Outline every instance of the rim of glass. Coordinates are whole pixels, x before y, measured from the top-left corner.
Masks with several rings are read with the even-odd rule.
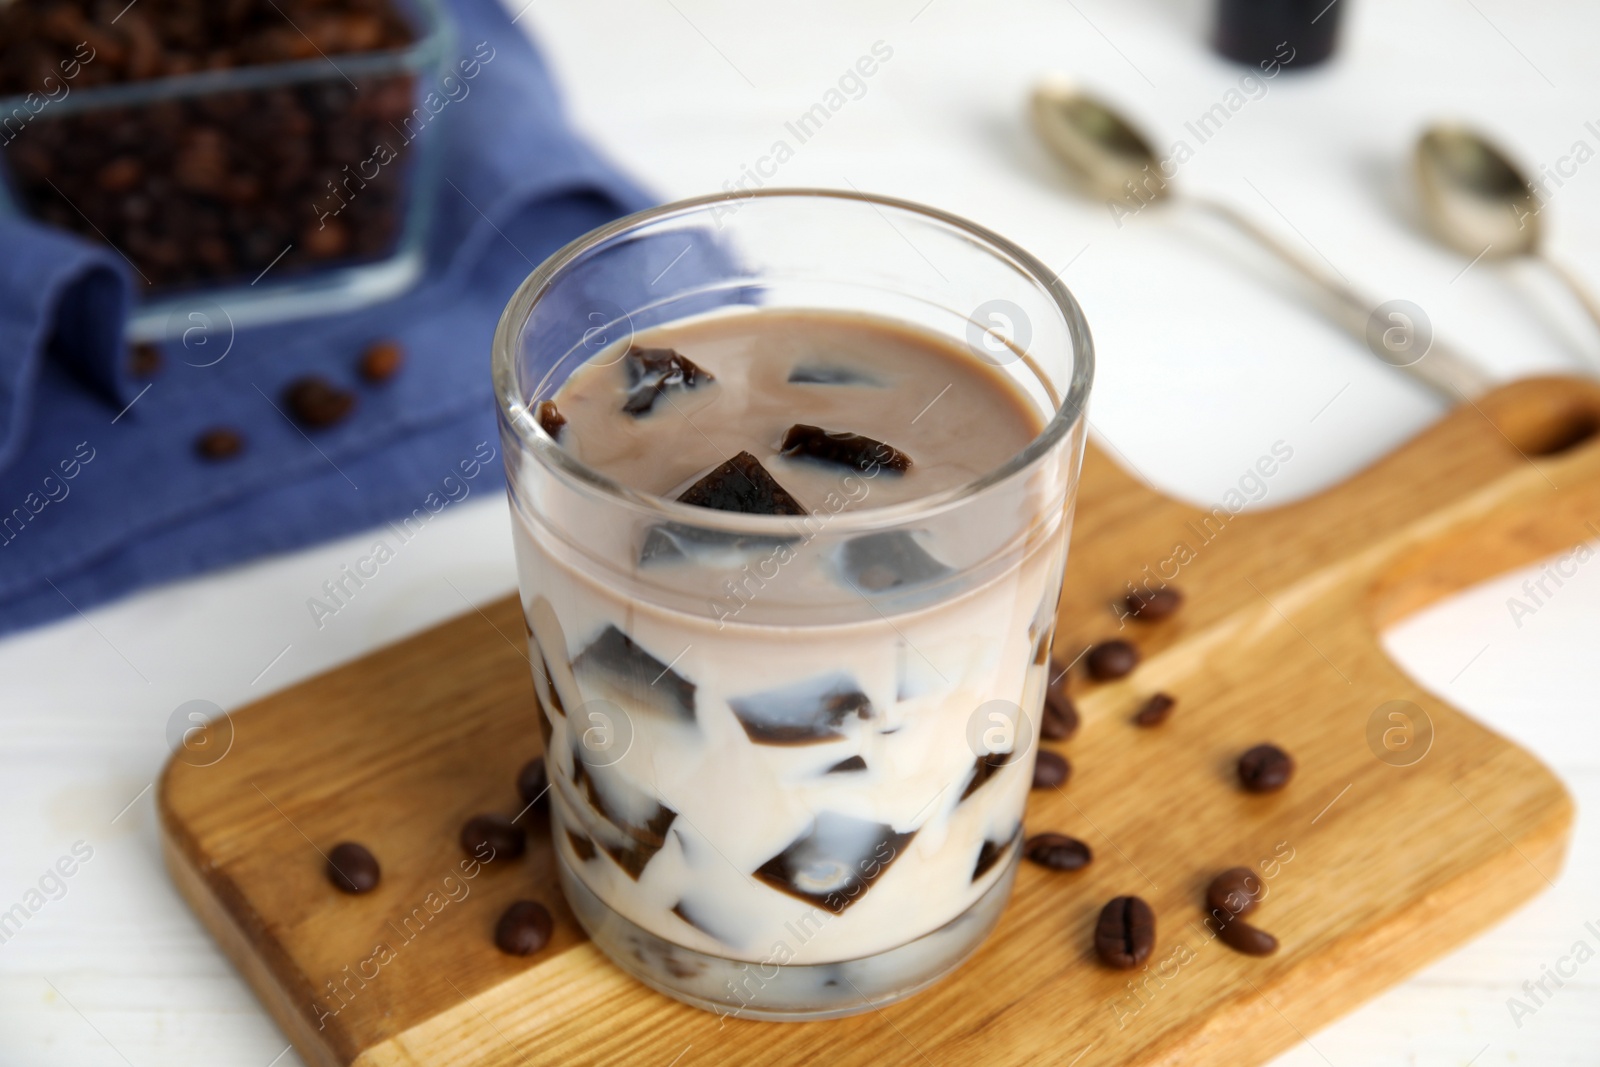
[[[828,521],[848,529],[884,526],[952,507],[1025,470],[1054,448],[1083,419],[1094,372],[1093,342],[1079,304],[1054,271],[1015,243],[961,216],[911,201],[855,191],[814,188],[773,188],[749,192],[721,193],[680,200],[627,215],[576,238],[544,260],[518,288],[502,313],[493,341],[493,381],[499,413],[523,447],[558,474],[662,520],[735,531],[782,532],[795,529],[812,517],[753,515],[698,507],[625,486],[583,463],[559,446],[531,415],[518,378],[519,337],[534,307],[571,262],[622,234],[673,217],[694,214],[724,202],[774,198],[834,200],[869,204],[931,219],[973,238],[986,252],[1008,261],[1049,295],[1065,321],[1072,344],[1073,367],[1066,394],[1045,426],[1025,447],[1002,464],[961,485],[888,506],[838,513]],[[520,419],[512,414],[519,407],[528,416]]]

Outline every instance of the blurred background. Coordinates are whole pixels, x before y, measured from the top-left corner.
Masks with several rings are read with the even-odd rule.
[[[1231,203],[1306,258],[1379,301],[1404,300],[1494,379],[1593,372],[1600,333],[1570,292],[1540,263],[1460,253],[1437,240],[1425,224],[1411,160],[1415,140],[1431,122],[1462,121],[1490,135],[1542,189],[1538,214],[1547,250],[1591,286],[1600,286],[1599,10],[1579,0],[1334,0],[1338,44],[1327,62],[1266,73],[1215,54],[1215,5],[1197,0],[893,0],[746,5],[706,0],[507,1],[507,32],[535,38],[576,132],[621,172],[608,210],[729,189],[789,186],[852,188],[920,201],[966,216],[1019,242],[1053,266],[1082,303],[1099,351],[1090,421],[1098,443],[1161,490],[1209,506],[1277,439],[1295,449],[1257,508],[1312,494],[1368,464],[1436,419],[1448,405],[1318,314],[1291,277],[1234,232],[1178,204],[1120,211],[1075,187],[1029,123],[1028,98],[1043,77],[1062,74],[1119,109],[1164,157],[1181,155],[1173,187]],[[95,850],[66,893],[0,946],[0,1063],[292,1064],[298,1059],[174,892],[161,868],[150,786],[166,755],[173,710],[194,699],[232,708],[515,589],[507,513],[493,466],[333,618],[316,621],[306,603],[372,542],[353,522],[329,524],[338,539],[262,558],[143,590],[0,641],[0,908],[19,896],[76,840]],[[1549,892],[1487,934],[1282,1056],[1279,1065],[1590,1065],[1600,1061],[1600,963],[1590,963],[1532,1015],[1513,1015],[1507,1002],[1600,924],[1600,722],[1594,714],[1600,685],[1600,568],[1584,568],[1531,618],[1508,609],[1535,568],[1496,580],[1412,618],[1386,637],[1391,653],[1428,688],[1529,747],[1558,770],[1580,806],[1568,871]],[[470,156],[440,155],[438,195],[470,182]],[[347,329],[343,368],[377,332]],[[862,56],[877,59],[871,76],[851,76]],[[821,102],[827,121],[795,126]],[[487,345],[472,358],[487,385]],[[513,275],[530,268],[501,249]],[[494,137],[498,116],[472,129]]]

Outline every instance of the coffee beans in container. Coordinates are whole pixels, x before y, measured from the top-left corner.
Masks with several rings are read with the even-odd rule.
[[[0,5],[0,152],[11,197],[25,215],[116,247],[152,292],[253,281],[269,270],[279,278],[327,266],[379,261],[394,255],[407,225],[414,157],[434,114],[421,106],[416,64],[405,57],[420,35],[392,0],[146,0],[129,7],[78,0],[13,0]],[[344,77],[342,56],[386,52],[393,62],[365,63]]]

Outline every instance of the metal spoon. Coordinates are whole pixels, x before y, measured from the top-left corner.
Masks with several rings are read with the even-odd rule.
[[[1031,100],[1031,115],[1038,135],[1085,189],[1093,195],[1155,203],[1179,198],[1159,156],[1136,128],[1108,105],[1066,81],[1048,80],[1037,85]],[[1180,199],[1222,218],[1330,297],[1329,316],[1392,365],[1402,367],[1452,401],[1485,393],[1492,383],[1477,366],[1435,340],[1423,350],[1426,358],[1403,356],[1403,349],[1392,359],[1380,352],[1374,336],[1386,338],[1397,328],[1410,329],[1411,322],[1376,321],[1374,312],[1380,306],[1283,243],[1227,203],[1185,195]]]
[[[1541,204],[1531,183],[1507,155],[1485,137],[1465,127],[1441,124],[1429,128],[1417,141],[1414,158],[1424,217],[1439,240],[1474,259],[1525,256],[1541,259],[1569,289],[1599,327],[1600,305],[1571,271],[1542,250]]]

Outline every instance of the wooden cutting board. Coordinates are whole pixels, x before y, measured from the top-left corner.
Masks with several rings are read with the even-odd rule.
[[[472,813],[518,811],[514,774],[540,748],[519,608],[509,597],[231,714],[231,749],[211,766],[170,762],[159,795],[166,860],[176,884],[309,1064],[918,1064],[1226,1065],[1259,1064],[1506,915],[1558,876],[1573,812],[1564,788],[1537,760],[1416,685],[1381,650],[1379,631],[1457,589],[1600,536],[1600,383],[1546,379],[1517,381],[1462,407],[1370,469],[1320,496],[1276,509],[1236,515],[1179,504],[1140,484],[1093,446],[1087,455],[1055,650],[1063,660],[1120,631],[1111,603],[1148,567],[1165,569],[1188,598],[1174,619],[1121,630],[1145,651],[1140,668],[1119,683],[1076,688],[1085,726],[1064,748],[1077,770],[1065,791],[1033,793],[1026,830],[1061,830],[1090,842],[1097,859],[1085,871],[1066,875],[1023,864],[1008,910],[993,938],[953,976],[906,1002],[843,1020],[800,1024],[728,1020],[672,1002],[627,978],[586,941],[559,896],[547,828],[540,825],[522,862],[462,879],[457,829]],[[1275,957],[1245,958],[1211,939],[1201,924],[1203,887],[1215,873],[1238,864],[1262,869],[1270,893],[1254,920],[1282,941]],[[1094,918],[1106,899],[1131,892],[1151,902],[1160,938],[1148,970],[1119,974],[1097,965],[1090,946]],[[532,959],[504,957],[490,943],[495,919],[511,899],[541,899],[557,917],[552,943]],[[382,886],[363,898],[340,895],[324,881],[321,851],[346,838],[367,843],[383,863]],[[1237,754],[1270,739],[1298,757],[1298,776],[1276,795],[1243,794],[1232,778]],[[1127,720],[1143,698],[1160,689],[1179,701],[1165,726],[1139,730]]]

